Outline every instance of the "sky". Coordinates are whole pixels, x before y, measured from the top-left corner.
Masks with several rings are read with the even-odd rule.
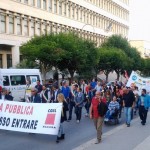
[[[132,40],[145,40],[150,41],[150,0],[130,0],[130,22],[129,39]]]

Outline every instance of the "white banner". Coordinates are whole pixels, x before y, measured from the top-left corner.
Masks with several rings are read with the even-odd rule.
[[[137,86],[140,92],[141,92],[142,89],[145,88],[149,94],[150,90],[150,78],[146,78],[142,77],[138,74],[136,72],[132,71],[132,72],[126,86],[129,87],[133,86]]]
[[[48,134],[57,135],[59,130],[61,113],[62,108],[62,104],[60,103],[27,103],[10,101],[6,101],[0,100],[0,129],[10,130],[15,131],[31,133],[35,133]]]

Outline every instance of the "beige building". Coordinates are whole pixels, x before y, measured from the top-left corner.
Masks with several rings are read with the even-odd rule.
[[[31,38],[35,35],[39,35],[43,34],[47,32],[53,32],[57,33],[61,32],[74,31],[84,38],[88,38],[94,41],[99,45],[109,36],[113,34],[120,34],[126,37],[128,36],[129,24],[129,0],[0,0],[0,68],[6,68],[15,67],[16,64],[20,62],[20,55],[19,48],[21,44],[25,42]]]
[[[131,40],[130,42],[131,46],[137,48],[137,49],[140,53],[141,57],[145,58],[149,58],[150,56],[150,42],[149,41],[137,40]]]

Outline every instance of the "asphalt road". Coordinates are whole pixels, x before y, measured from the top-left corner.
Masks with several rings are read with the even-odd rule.
[[[92,120],[91,120],[87,117],[84,116],[85,112],[85,110],[83,110],[81,123],[77,124],[75,119],[75,115],[73,115],[73,119],[69,122],[65,122],[64,124],[66,136],[65,135],[65,140],[64,140],[57,144],[56,141],[56,136],[52,135],[35,134],[31,134],[18,132],[2,130],[0,130],[0,150],[57,150],[55,149],[64,150],[71,150],[76,147],[77,147],[85,142],[86,142],[96,137],[96,131],[93,124]],[[119,125],[104,125],[103,129],[103,133],[104,133],[118,126]],[[121,124],[124,123],[124,118],[123,116]]]

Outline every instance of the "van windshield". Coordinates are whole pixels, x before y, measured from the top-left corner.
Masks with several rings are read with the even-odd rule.
[[[12,75],[14,76],[10,76],[11,84],[12,85],[26,85],[26,83],[25,76],[23,75]]]

